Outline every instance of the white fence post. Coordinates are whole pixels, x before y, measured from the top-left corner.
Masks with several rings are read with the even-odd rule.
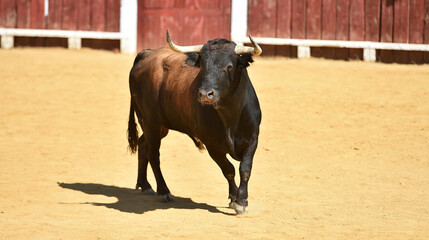
[[[14,36],[2,35],[1,38],[1,48],[6,49],[8,49],[13,48],[14,44]]]
[[[248,1],[246,0],[232,0],[231,13],[231,40],[237,43],[242,45],[243,43],[243,39],[246,39],[247,33],[247,28],[248,24],[247,20],[248,10]]]
[[[364,48],[363,53],[363,55],[364,61],[369,62],[375,62],[376,60],[376,49],[370,48]]]
[[[81,49],[81,38],[77,37],[72,37],[68,38],[68,48],[71,49],[77,50]]]
[[[137,0],[121,0],[120,19],[120,31],[123,36],[120,41],[120,48],[121,52],[125,53],[132,54],[136,53],[137,49],[137,21],[138,9]]]
[[[297,48],[297,57],[300,58],[309,58],[311,57],[310,46],[306,46],[298,45]]]

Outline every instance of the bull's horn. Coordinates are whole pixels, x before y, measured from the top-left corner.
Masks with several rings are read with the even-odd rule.
[[[203,45],[185,46],[179,46],[177,45],[172,42],[169,34],[169,30],[167,28],[167,34],[166,32],[168,46],[174,51],[176,52],[183,53],[187,53],[191,52],[200,53],[202,52]]]
[[[262,50],[260,46],[255,42],[253,38],[249,35],[249,38],[253,46],[254,47],[241,46],[237,45],[235,48],[235,53],[239,55],[246,53],[249,53],[255,56],[257,56],[261,54],[262,52]]]

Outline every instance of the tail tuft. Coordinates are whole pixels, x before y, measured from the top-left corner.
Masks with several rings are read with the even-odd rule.
[[[135,121],[135,117],[133,103],[131,99],[130,107],[130,111],[128,125],[127,136],[129,145],[128,147],[132,154],[136,153],[138,146],[139,139],[138,134],[137,125]]]

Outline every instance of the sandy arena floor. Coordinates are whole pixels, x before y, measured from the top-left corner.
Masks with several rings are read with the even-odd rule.
[[[134,189],[137,172],[137,156],[128,154],[126,134],[129,105],[128,76],[134,56],[92,50],[40,49],[0,50],[0,239],[429,239],[429,65],[422,66],[318,60],[258,59],[248,70],[259,97],[263,113],[260,140],[249,185],[249,215],[235,217],[232,210],[227,208],[227,183],[219,169],[206,152],[200,153],[187,136],[172,132],[161,144],[161,164],[166,181],[175,198],[175,203],[160,203],[156,197],[144,196]],[[151,170],[149,181],[156,187]]]

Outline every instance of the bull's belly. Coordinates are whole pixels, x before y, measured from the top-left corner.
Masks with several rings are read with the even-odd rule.
[[[166,128],[169,129],[193,136],[196,134],[196,129],[192,127],[193,123],[183,118],[183,116],[173,116],[175,117],[170,117],[163,119],[162,120],[161,125]]]
[[[169,118],[168,120],[163,122],[162,126],[168,129],[176,131],[190,136],[199,139],[202,143],[208,147],[216,149],[226,154],[230,153],[231,148],[228,145],[226,141],[226,133],[220,121],[202,122],[196,123],[196,121],[185,121],[177,120],[181,118]]]

